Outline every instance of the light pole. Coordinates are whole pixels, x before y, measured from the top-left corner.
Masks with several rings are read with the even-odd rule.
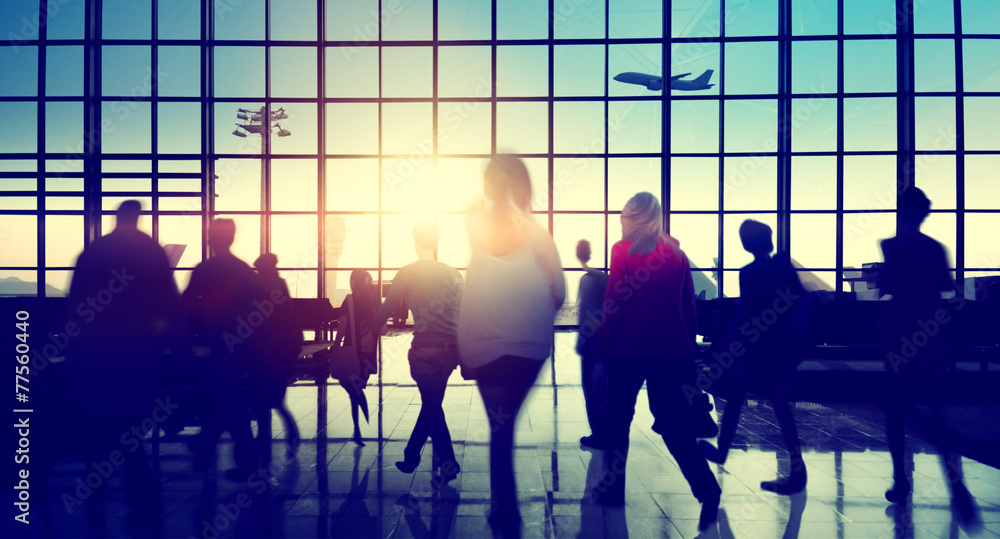
[[[271,129],[276,128],[277,130],[275,134],[279,137],[286,137],[291,135],[290,131],[282,128],[278,122],[289,117],[281,107],[276,111],[269,111],[267,104],[256,110],[238,108],[237,119],[246,123],[237,123],[233,135],[243,138],[247,138],[247,133],[261,135],[261,192],[260,205],[261,215],[260,238],[260,254],[268,252],[267,239],[268,235],[267,218],[267,194],[269,189],[268,174],[270,154],[269,152]],[[266,123],[265,118],[270,118]]]

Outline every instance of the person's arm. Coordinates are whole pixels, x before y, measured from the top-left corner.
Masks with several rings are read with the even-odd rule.
[[[563,270],[557,249],[552,238],[547,231],[532,221],[533,230],[529,241],[533,242],[543,268],[548,276],[551,297],[556,309],[560,308],[565,301],[566,293],[566,284]]]
[[[603,324],[598,327],[596,350],[597,355],[606,357],[610,355],[614,339],[622,322],[627,304],[634,292],[629,285],[626,267],[626,256],[625,247],[619,242],[612,246],[608,285],[605,290],[602,308],[604,316]]]
[[[383,327],[410,287],[412,282],[412,268],[404,267],[394,277],[387,297],[382,303],[374,315],[370,327],[369,335],[373,338],[376,337],[376,333]]]
[[[689,335],[689,340],[694,350],[697,350],[697,332],[698,322],[697,309],[694,290],[693,279],[689,261],[684,254],[683,261],[684,270],[683,273],[684,278],[682,285],[682,307],[684,311],[685,322]]]

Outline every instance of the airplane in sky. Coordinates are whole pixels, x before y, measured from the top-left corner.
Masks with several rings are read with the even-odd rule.
[[[709,83],[714,70],[708,69],[694,80],[680,80],[690,75],[689,73],[673,76],[670,79],[670,86],[671,90],[692,91],[705,90],[710,88],[715,85]],[[646,86],[648,90],[658,91],[663,89],[663,78],[658,76],[633,72],[625,72],[614,77],[614,80],[621,82]]]

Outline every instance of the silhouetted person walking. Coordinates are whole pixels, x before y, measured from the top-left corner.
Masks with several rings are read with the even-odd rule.
[[[211,350],[207,365],[208,378],[211,390],[210,404],[200,437],[192,442],[196,469],[205,470],[210,463],[221,433],[228,430],[233,438],[236,467],[225,472],[226,479],[243,481],[256,471],[259,463],[254,447],[247,402],[244,398],[242,386],[245,378],[256,373],[271,352],[271,333],[267,313],[270,302],[264,295],[264,288],[253,269],[230,252],[237,228],[231,219],[216,219],[209,225],[208,242],[213,253],[212,257],[198,264],[193,271],[183,297],[193,315],[200,342]]]
[[[458,342],[463,374],[476,380],[490,423],[490,464],[491,510],[487,521],[502,537],[519,537],[521,525],[513,463],[514,429],[518,414],[553,346],[553,325],[556,313],[565,300],[565,282],[558,254],[551,236],[530,216],[531,184],[526,167],[519,158],[499,154],[491,160],[485,171],[484,200],[473,205],[466,211],[466,226],[472,250],[459,312]]]
[[[588,423],[592,433],[579,439],[582,445],[596,449],[604,449],[607,444],[604,433],[604,426],[607,407],[607,386],[605,376],[605,367],[595,352],[598,328],[601,322],[604,296],[608,281],[607,273],[591,268],[587,264],[591,257],[590,243],[586,240],[579,240],[576,249],[576,255],[586,272],[581,278],[578,290],[579,314],[579,325],[576,349],[581,359],[581,384],[584,396]]]
[[[273,337],[273,354],[262,364],[257,376],[252,377],[250,394],[258,421],[267,425],[258,428],[258,444],[264,452],[265,460],[270,461],[270,432],[270,409],[276,410],[284,422],[290,455],[294,455],[299,445],[300,435],[294,418],[284,403],[287,386],[293,382],[296,359],[302,350],[303,336],[286,282],[279,274],[277,268],[278,257],[271,253],[264,253],[253,263],[263,287],[266,300],[273,306],[273,311],[268,315]]]
[[[944,310],[941,292],[955,289],[948,268],[947,256],[942,245],[918,230],[930,211],[931,203],[924,193],[916,187],[909,187],[897,198],[898,224],[896,236],[881,241],[884,262],[879,281],[880,291],[892,295],[880,321],[883,342],[886,352],[886,367],[891,379],[891,389],[887,412],[887,436],[893,464],[894,487],[885,493],[887,500],[893,503],[905,503],[912,487],[906,477],[904,434],[904,415],[913,408],[914,402],[930,402],[935,418],[929,418],[931,441],[939,446],[943,470],[964,526],[975,525],[978,521],[977,509],[953,459],[958,459],[947,446],[940,410],[942,395],[941,379],[948,367],[948,348],[943,329],[937,321]],[[937,331],[928,331],[932,323],[937,324]]]
[[[437,223],[431,220],[421,220],[413,229],[414,242],[418,260],[400,269],[393,279],[389,294],[376,313],[369,328],[381,328],[402,299],[413,313],[414,321],[413,339],[408,355],[411,375],[417,385],[421,398],[421,410],[404,452],[404,460],[394,464],[403,473],[412,473],[421,461],[420,453],[429,436],[432,441],[435,456],[440,460],[441,477],[446,482],[456,476],[460,469],[456,459],[442,404],[450,375],[458,365],[456,333],[462,277],[457,270],[436,260],[439,231]],[[362,348],[374,349],[375,331],[369,331],[362,343]]]
[[[698,528],[703,530],[716,520],[721,490],[696,442],[694,413],[682,390],[683,384],[694,379],[697,320],[693,280],[688,259],[675,239],[663,232],[661,206],[652,193],[640,192],[628,201],[621,213],[622,239],[612,246],[609,281],[604,300],[605,323],[598,330],[597,354],[603,357],[609,370],[610,408],[607,423],[608,449],[605,453],[605,470],[613,475],[611,482],[597,487],[598,500],[606,505],[622,505],[625,501],[625,469],[629,446],[629,432],[638,395],[645,381],[650,409],[655,419],[653,430],[660,434],[696,497],[702,504]]]
[[[371,375],[377,372],[377,355],[374,349],[366,350],[359,346],[361,338],[369,332],[369,324],[379,305],[379,295],[370,275],[366,270],[354,269],[350,277],[350,286],[352,293],[345,297],[340,309],[340,316],[335,342],[335,346],[355,346],[358,360],[357,374],[345,380],[340,380],[340,384],[349,395],[353,428],[353,441],[360,446],[364,446],[359,425],[359,410],[363,413],[367,423],[369,416],[369,409],[364,390]],[[350,317],[353,308],[354,318]]]
[[[739,332],[738,341],[747,352],[745,357],[737,360],[730,376],[733,388],[728,391],[717,448],[703,440],[698,443],[708,460],[721,464],[725,462],[738,425],[742,406],[748,389],[762,390],[770,399],[791,460],[791,474],[787,477],[761,483],[761,489],[785,495],[797,493],[805,488],[807,477],[793,414],[788,403],[797,367],[801,359],[801,348],[805,341],[802,320],[807,294],[786,254],[771,257],[773,247],[771,227],[763,223],[748,219],[742,223],[739,231],[743,247],[754,256],[754,261],[741,268],[739,276],[740,290],[740,304],[736,322]]]
[[[80,333],[70,339],[67,351],[67,365],[73,373],[74,384],[69,397],[72,412],[82,413],[88,425],[84,441],[90,462],[106,462],[113,450],[124,455],[123,471],[127,496],[133,512],[129,519],[132,524],[149,525],[159,520],[159,486],[141,446],[124,440],[141,440],[148,432],[137,434],[142,419],[162,417],[163,411],[155,415],[153,393],[168,345],[177,354],[184,354],[185,339],[180,298],[166,254],[157,242],[136,227],[142,207],[138,201],[126,200],[116,211],[116,229],[87,246],[77,260],[69,292],[70,318],[80,329]]]

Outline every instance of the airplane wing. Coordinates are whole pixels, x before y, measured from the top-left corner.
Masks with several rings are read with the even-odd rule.
[[[684,74],[673,76],[671,77],[671,81],[681,79],[690,75],[692,73],[684,73]]]

